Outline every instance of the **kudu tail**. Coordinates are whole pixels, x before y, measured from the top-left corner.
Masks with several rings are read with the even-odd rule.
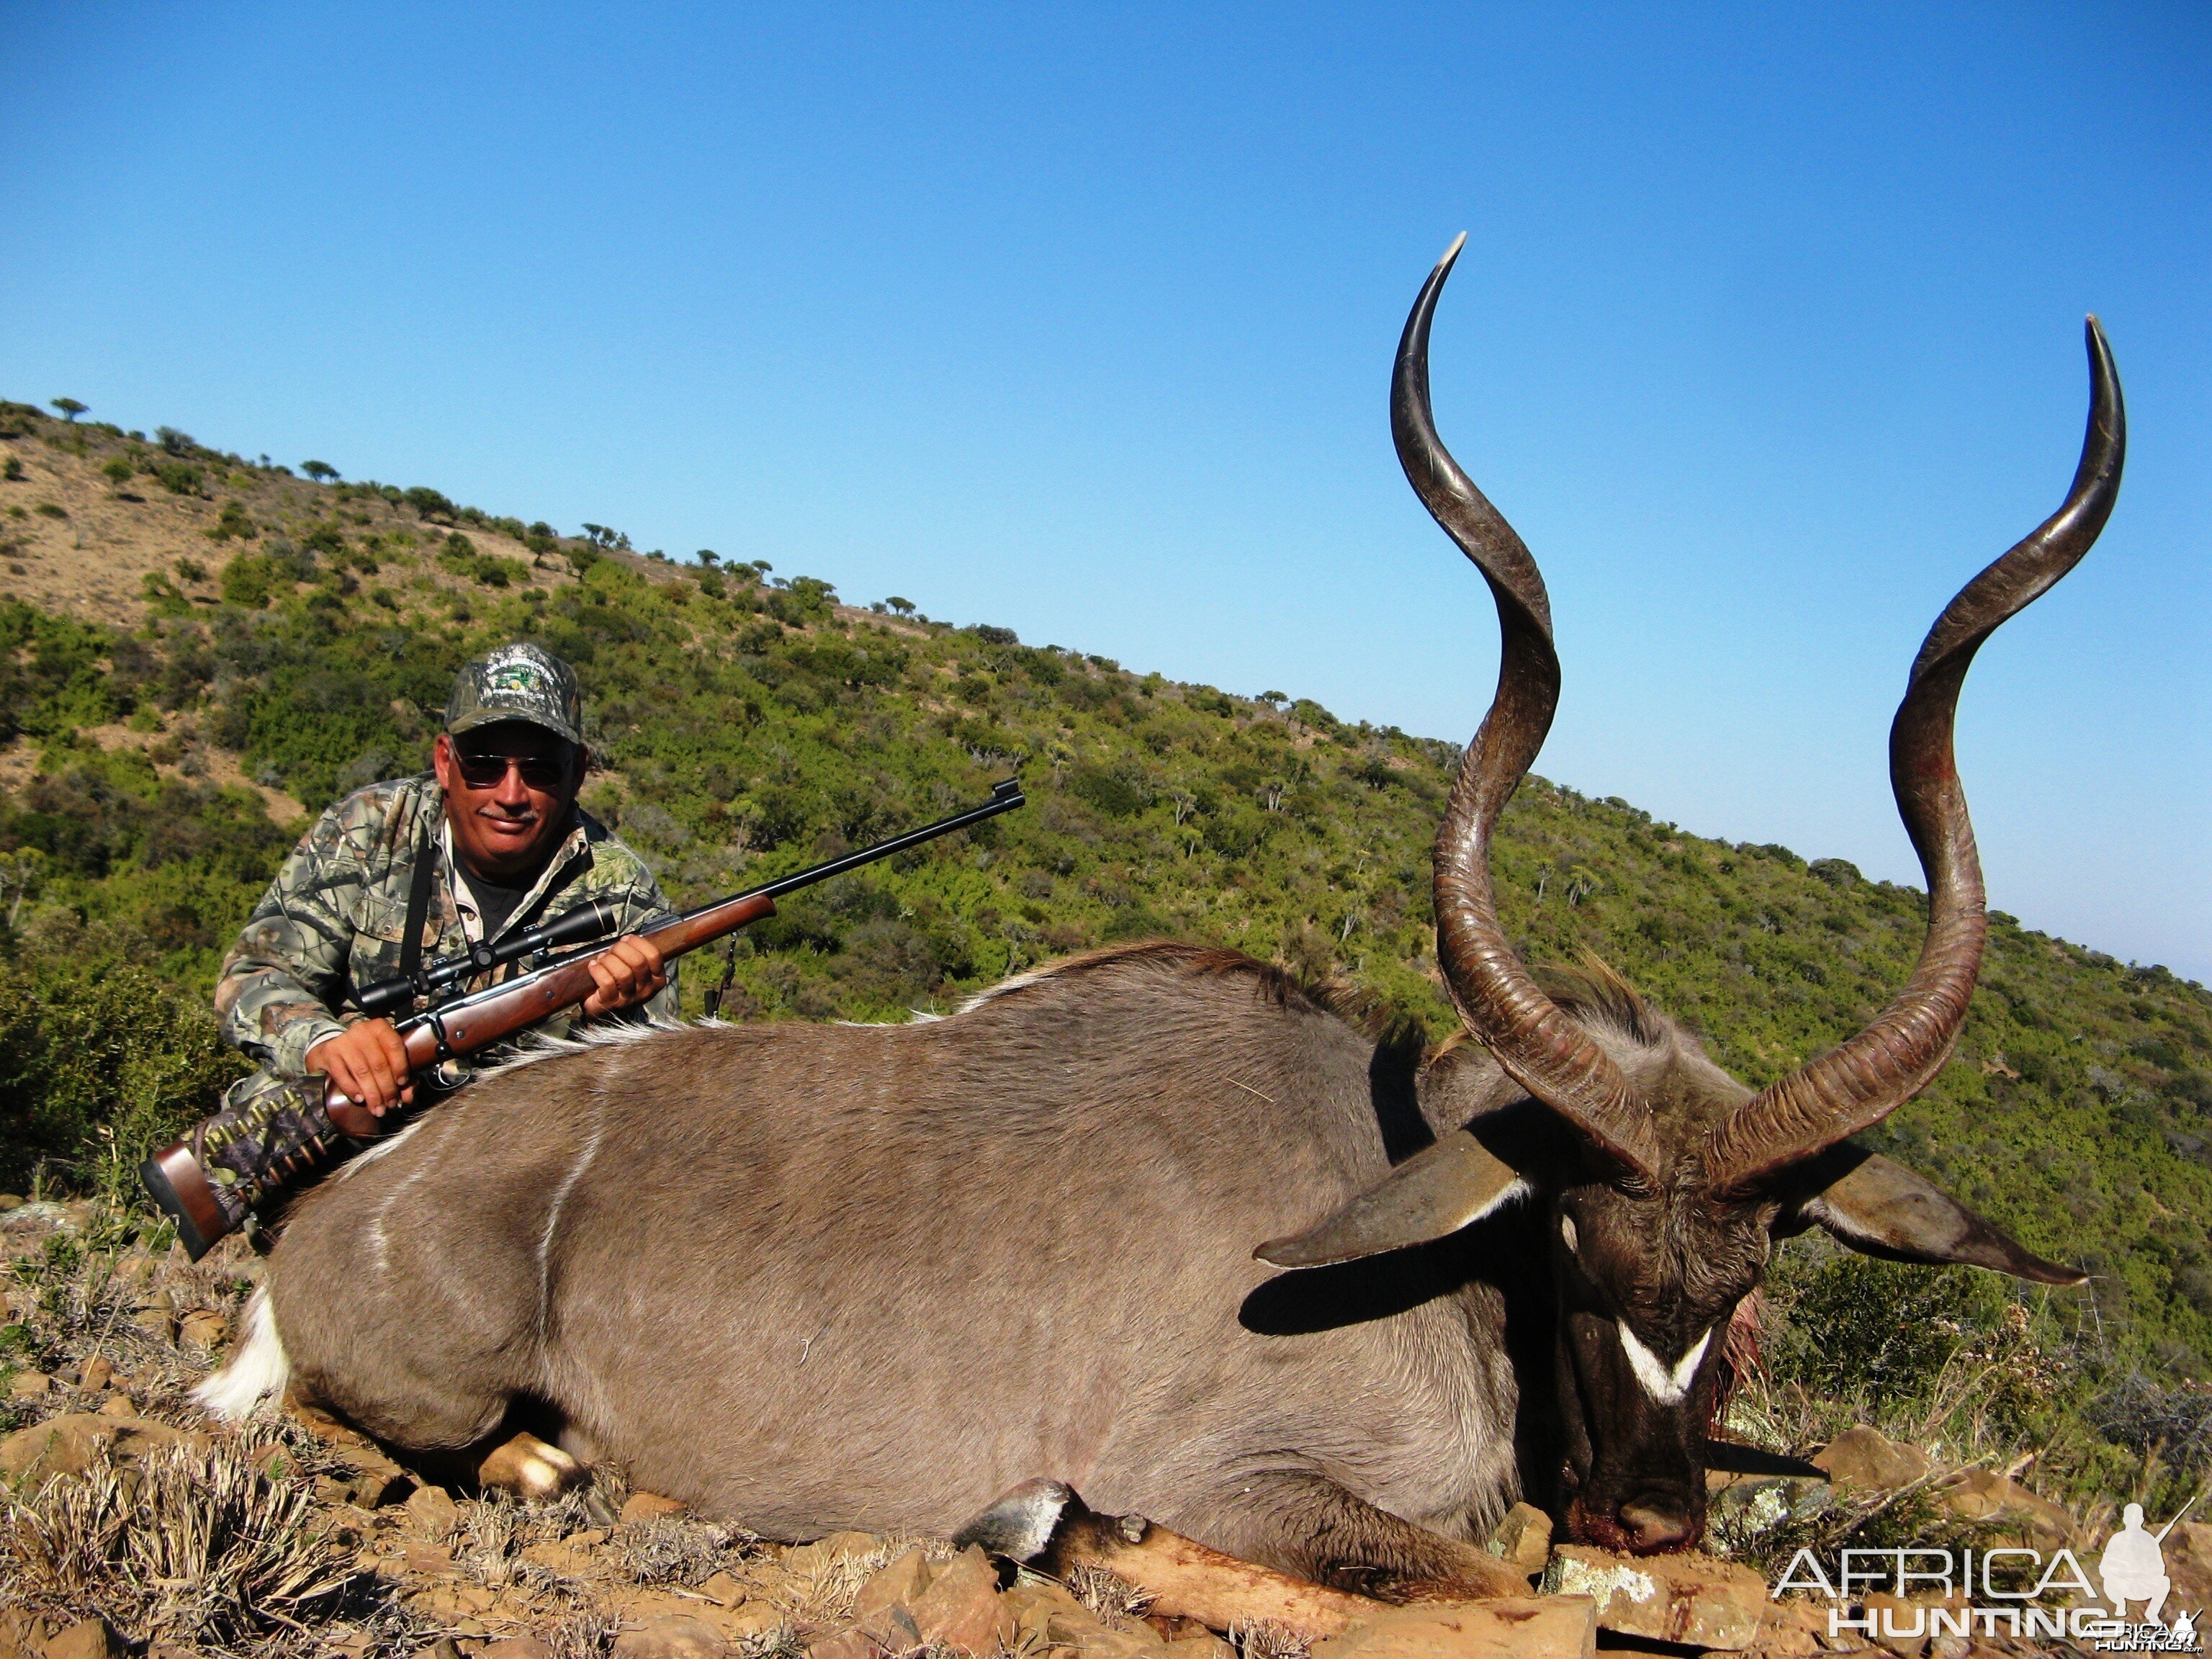
[[[246,1419],[263,1398],[281,1395],[290,1377],[292,1365],[280,1337],[266,1288],[256,1290],[246,1310],[244,1338],[227,1364],[193,1389],[192,1397],[212,1415],[234,1422]]]

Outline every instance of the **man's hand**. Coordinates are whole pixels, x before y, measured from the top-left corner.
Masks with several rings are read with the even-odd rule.
[[[306,1060],[308,1070],[326,1073],[334,1087],[380,1117],[394,1105],[411,1103],[414,1097],[410,1066],[403,1041],[387,1019],[374,1018],[353,1024],[340,1036],[330,1038],[308,1051]]]
[[[586,1019],[630,1007],[645,1001],[667,984],[661,951],[650,939],[635,934],[623,937],[586,963],[598,989],[581,1005]]]

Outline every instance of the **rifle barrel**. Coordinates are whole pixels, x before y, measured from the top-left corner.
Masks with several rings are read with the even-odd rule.
[[[1018,779],[1007,779],[994,785],[990,802],[766,884],[738,896],[764,896],[772,899],[866,865],[1026,804]]]

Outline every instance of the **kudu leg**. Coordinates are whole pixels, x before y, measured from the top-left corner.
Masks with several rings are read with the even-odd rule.
[[[1528,1594],[1528,1577],[1477,1545],[1454,1540],[1378,1508],[1318,1474],[1285,1473],[1245,1479],[1206,1508],[1200,1535],[1233,1554],[1281,1568],[1338,1589],[1389,1601],[1468,1600]]]
[[[1266,1620],[1320,1634],[1334,1633],[1380,1601],[1463,1601],[1528,1595],[1528,1577],[1483,1549],[1449,1539],[1376,1508],[1319,1475],[1283,1474],[1242,1481],[1229,1493],[1177,1514],[1177,1525],[1209,1540],[1206,1544],[1134,1516],[1100,1516],[1061,1482],[1040,1479],[1011,1491],[964,1526],[955,1538],[1059,1574],[1082,1565],[1104,1569],[1146,1590],[1161,1609],[1216,1625]]]

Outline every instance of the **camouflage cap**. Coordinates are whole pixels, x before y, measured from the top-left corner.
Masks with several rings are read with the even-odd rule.
[[[495,722],[520,720],[535,724],[580,745],[583,744],[581,692],[575,673],[566,663],[534,644],[517,643],[500,647],[464,665],[456,678],[445,714],[446,731],[453,736]]]

